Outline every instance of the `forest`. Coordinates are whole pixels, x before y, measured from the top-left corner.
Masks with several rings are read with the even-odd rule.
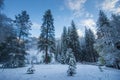
[[[110,67],[111,68],[120,69],[120,15],[118,14],[111,14],[111,18],[108,18],[105,12],[102,10],[99,11],[97,20],[96,25],[96,34],[89,28],[85,27],[84,36],[82,37],[79,36],[77,30],[76,24],[73,19],[70,23],[71,26],[67,27],[66,28],[66,24],[63,28],[63,31],[60,38],[59,39],[55,37],[55,32],[54,19],[54,15],[52,15],[52,13],[51,9],[46,10],[41,19],[42,20],[42,24],[40,30],[40,34],[38,38],[33,37],[35,38],[29,36],[31,35],[29,31],[31,30],[32,22],[29,13],[25,10],[21,11],[21,13],[15,15],[14,19],[7,17],[7,15],[6,14],[2,12],[5,6],[4,5],[4,0],[0,0],[0,61],[1,67],[2,69],[15,68],[26,67],[24,66],[29,65],[33,66],[28,69],[28,72],[32,73],[35,71],[32,69],[34,65],[39,64],[37,65],[43,64],[47,65],[54,64],[68,65],[69,66],[67,72],[68,76],[72,76],[77,73],[76,72],[76,66],[79,64],[87,64],[99,66],[100,70],[102,66]],[[37,50],[37,54],[38,54],[42,55],[41,60],[36,62],[33,60],[35,60],[37,56],[33,56],[32,59],[28,60],[30,59],[26,58],[30,55],[28,51],[31,49],[35,49],[34,48]],[[53,63],[52,59],[53,60],[55,61]]]

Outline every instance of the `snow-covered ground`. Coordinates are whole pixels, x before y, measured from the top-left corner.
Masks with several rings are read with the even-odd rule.
[[[9,69],[3,69],[5,70],[0,69],[0,80],[120,80],[120,70],[109,68],[103,67],[103,72],[100,72],[99,68],[97,66],[89,65],[78,64],[77,67],[77,74],[75,76],[71,77],[67,76],[67,73],[66,72],[68,68],[68,65],[55,64],[51,64],[45,65],[46,64],[41,64],[39,65],[35,65],[35,70],[36,70],[34,74],[26,74],[26,72],[29,66],[21,68]]]

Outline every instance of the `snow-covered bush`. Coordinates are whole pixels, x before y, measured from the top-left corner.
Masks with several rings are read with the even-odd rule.
[[[68,62],[69,67],[67,71],[68,76],[74,76],[72,75],[76,74],[76,61],[72,51],[73,50],[69,48],[68,50],[69,54],[69,64]]]
[[[29,69],[28,67],[27,74],[34,74],[34,70],[35,71],[33,64]]]

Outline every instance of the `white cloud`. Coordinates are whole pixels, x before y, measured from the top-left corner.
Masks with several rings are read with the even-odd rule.
[[[68,4],[67,2],[68,7],[72,10],[77,10],[77,11],[83,8],[83,6],[86,1],[87,0],[67,0]]]
[[[114,13],[120,13],[120,4],[117,3],[120,3],[120,1],[118,0],[104,0],[100,5],[100,6],[103,10],[108,11]]]
[[[36,22],[33,22],[32,25],[32,29],[40,29],[41,25]]]
[[[95,21],[92,19],[84,19],[86,20],[82,20],[81,23],[85,26],[89,26],[90,27],[95,26]]]
[[[79,37],[83,37],[84,36],[84,32],[79,29],[78,28],[77,32],[79,36]]]
[[[85,15],[85,17],[93,17],[92,14],[89,13],[85,10],[84,5],[87,0],[66,0],[65,3],[69,10],[70,9],[72,12],[73,10],[73,17],[79,17],[83,15]]]
[[[80,23],[81,26],[86,26],[86,27],[91,29],[94,33],[95,35],[96,33],[96,24],[94,20],[90,18],[88,19],[82,20]]]

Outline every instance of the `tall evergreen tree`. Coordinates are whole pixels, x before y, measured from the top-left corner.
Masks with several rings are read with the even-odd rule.
[[[99,16],[97,23],[97,38],[99,39],[103,38],[106,31],[105,32],[106,29],[104,28],[108,28],[105,26],[110,26],[109,21],[107,17],[103,11],[101,10],[100,9]]]
[[[15,42],[17,37],[16,36],[15,29],[14,29],[12,20],[5,15],[6,14],[1,13],[1,10],[3,6],[4,2],[4,0],[0,0],[0,62],[5,62],[5,63],[10,61],[11,59],[10,60],[11,53],[15,52],[16,48],[17,47],[13,47],[15,46]]]
[[[71,27],[68,27],[67,34],[67,48],[71,47],[70,46],[71,40],[70,39]]]
[[[44,61],[46,64],[50,62],[50,54],[48,53],[55,53],[55,29],[53,23],[54,20],[51,13],[51,10],[47,10],[45,13],[45,15],[43,17],[43,22],[41,28],[41,33],[39,39],[38,46],[39,50],[45,52],[45,57]]]
[[[98,54],[96,52],[94,48],[95,38],[95,37],[92,31],[90,30],[92,29],[89,29],[85,28],[85,55],[84,53],[85,57],[85,61],[93,62],[97,61]]]
[[[4,0],[0,0],[0,12],[1,14],[1,9],[2,9],[4,4]]]
[[[68,40],[69,44],[68,42],[68,48],[71,48],[73,50],[74,54],[75,57],[77,62],[80,61],[81,61],[81,50],[80,46],[79,37],[77,31],[76,26],[73,21],[71,23],[70,32],[68,32],[68,34],[69,38],[68,36],[69,42]]]
[[[115,35],[115,37],[120,39],[120,25],[119,27],[120,23],[120,15],[116,14],[112,14],[112,18],[110,22],[111,25],[114,29],[115,33],[114,37]]]
[[[0,37],[0,43],[6,39],[9,35],[12,29],[12,28],[11,25],[12,27],[11,23],[11,19],[7,17],[4,13],[2,13],[3,6],[4,4],[4,0],[0,0],[0,35],[1,39]]]
[[[67,30],[65,26],[63,29],[63,32],[61,38],[61,45],[62,49],[61,47],[62,50],[61,55],[62,59],[62,63],[66,63],[66,57],[67,45]]]
[[[114,67],[120,69],[120,64],[119,66],[120,62],[120,40],[119,42],[120,38],[120,25],[119,27],[120,23],[120,14],[112,14],[112,18],[110,22],[110,23],[112,27],[112,33],[111,31],[112,35],[112,36],[114,47],[115,52],[114,57]]]
[[[0,42],[3,42],[6,38],[7,40],[7,36],[8,38],[11,34],[12,29],[13,30],[12,20],[5,15],[5,14],[0,13],[0,35],[1,37]]]
[[[25,64],[24,59],[25,61],[26,49],[26,44],[28,41],[29,30],[31,29],[31,24],[32,26],[30,19],[30,18],[26,11],[22,11],[20,15],[19,13],[16,17],[15,15],[15,21],[14,21],[17,28],[16,32],[17,31],[18,42],[18,46],[19,50],[16,52],[19,54],[16,54],[18,61],[18,66],[24,66]]]
[[[24,39],[28,38],[29,33],[30,35],[29,30],[31,30],[31,26],[32,24],[30,20],[30,18],[26,11],[22,11],[20,15],[19,13],[16,17],[15,15],[15,21],[14,21],[17,27],[17,31],[18,39],[21,40],[26,40]]]
[[[101,64],[104,60],[104,64],[107,66],[117,67],[115,66],[117,65],[118,67],[118,62],[120,62],[118,58],[118,55],[119,57],[120,55],[117,54],[120,52],[115,48],[114,42],[115,38],[114,33],[115,35],[114,31],[115,33],[114,29],[114,26],[111,26],[110,22],[106,16],[103,11],[100,11],[99,16],[97,23],[97,33],[100,33],[96,35],[98,36],[98,38],[95,45],[96,50],[99,54],[100,55],[99,62],[101,62]]]
[[[16,38],[16,34],[12,25],[12,23],[10,24],[9,21],[4,21],[7,22],[3,24],[5,25],[0,27],[0,31],[1,35],[0,33],[1,38],[0,43],[0,61],[1,61],[5,62],[10,61],[10,54],[14,52],[15,54],[16,47],[13,47],[17,44],[15,43],[17,36]],[[7,24],[8,22],[9,24]]]
[[[18,62],[16,58],[17,58],[16,55],[17,52],[19,48],[18,47],[17,37],[13,34],[14,35],[9,36],[4,42],[3,44],[2,42],[2,45],[0,47],[2,47],[1,53],[2,51],[1,58],[0,57],[1,61],[5,62],[4,63],[4,65],[7,65],[2,67],[7,67],[11,68],[18,67]]]
[[[105,41],[106,37],[108,36],[106,35],[107,30],[109,28],[110,25],[109,25],[109,21],[106,15],[105,14],[101,9],[99,13],[99,17],[97,22],[97,40],[96,40],[95,49],[96,49],[96,51],[98,52],[100,57],[99,57],[99,61],[100,63],[103,63],[103,61],[105,61],[105,57],[104,57],[105,53],[103,51],[105,47],[107,49],[106,47],[107,45],[105,44],[107,40]],[[105,63],[105,62],[104,62]]]
[[[55,57],[56,61],[60,62],[61,64],[61,55],[62,51],[61,47],[62,49],[61,44],[61,39],[57,39],[59,40],[56,40],[56,47],[55,51],[56,49]]]

